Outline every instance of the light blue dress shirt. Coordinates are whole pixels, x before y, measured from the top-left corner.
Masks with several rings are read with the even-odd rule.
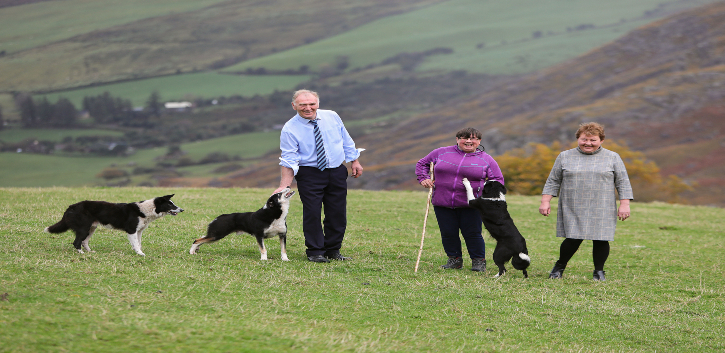
[[[283,126],[280,137],[281,161],[279,165],[292,169],[296,176],[300,166],[308,166],[317,167],[317,162],[313,124],[308,120],[297,114]],[[346,129],[339,115],[335,111],[318,109],[316,113],[317,123],[321,133],[329,167],[334,168],[345,162],[350,162],[358,159],[360,155],[360,150],[356,149],[355,144]]]

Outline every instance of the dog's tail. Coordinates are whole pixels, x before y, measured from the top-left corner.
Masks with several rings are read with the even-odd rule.
[[[68,231],[70,228],[65,221],[65,219],[64,218],[55,224],[45,228],[45,232],[57,234],[58,233],[62,233]]]
[[[516,256],[516,255],[512,258],[511,262],[514,268],[518,270],[524,270],[528,268],[531,262],[530,257],[526,254],[522,252]]]

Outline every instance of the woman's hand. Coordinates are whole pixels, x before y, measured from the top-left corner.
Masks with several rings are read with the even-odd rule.
[[[550,202],[553,197],[552,195],[542,195],[542,198],[541,203],[539,209],[539,213],[543,215],[543,216],[547,216],[550,214],[551,210]]]
[[[428,188],[433,188],[434,186],[434,181],[431,179],[426,179],[422,181],[421,180],[420,184],[425,187]]]
[[[618,211],[618,216],[619,220],[623,221],[630,217],[630,206],[629,201],[631,200],[626,199],[624,200],[620,200],[620,205]]]

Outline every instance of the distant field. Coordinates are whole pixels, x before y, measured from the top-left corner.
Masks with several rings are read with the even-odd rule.
[[[45,96],[52,102],[57,101],[61,96],[71,100],[79,110],[82,105],[83,97],[100,95],[107,91],[113,96],[131,100],[134,106],[144,106],[152,92],[157,91],[163,101],[169,101],[199,98],[214,98],[222,96],[240,95],[247,97],[270,94],[276,90],[286,90],[291,89],[301,82],[307,81],[310,77],[305,75],[283,76],[279,75],[243,76],[208,72],[177,75],[91,87],[43,95],[33,96],[39,98]]]
[[[115,26],[157,16],[200,9],[225,0],[126,0],[122,1],[106,0],[65,0],[63,1],[45,1],[19,6],[0,8],[0,49],[10,53],[25,49],[39,46],[96,30]]]
[[[22,153],[0,153],[0,187],[37,187],[60,186],[78,186],[99,185],[103,180],[95,177],[103,169],[112,166],[131,172],[136,166],[147,167],[152,167],[156,165],[155,158],[166,154],[168,148],[159,148],[140,150],[128,157],[73,157],[57,155],[42,155]],[[187,152],[189,157],[196,161],[212,152],[221,152],[226,153],[231,157],[238,156],[243,159],[255,158],[279,147],[279,132],[256,133],[236,135],[186,144],[180,146],[183,151]],[[215,175],[211,172],[220,164],[214,165],[192,166],[177,169],[187,177],[205,177]],[[145,180],[146,176],[141,176],[133,178],[133,182],[140,182]]]
[[[81,136],[123,136],[122,132],[117,131],[94,129],[12,129],[7,130],[0,130],[0,141],[8,143],[15,143],[30,138],[41,140],[58,142],[69,136],[73,138]]]
[[[616,38],[637,27],[663,16],[665,12],[655,13],[645,19],[641,19],[645,12],[660,8],[667,10],[696,6],[716,2],[712,0],[683,1],[643,0],[634,2],[629,0],[614,0],[605,2],[544,0],[540,1],[514,0],[505,1],[491,0],[454,0],[405,14],[384,18],[337,36],[272,55],[244,62],[226,69],[230,71],[241,71],[247,68],[264,67],[268,69],[294,69],[305,63],[316,70],[325,65],[332,65],[337,56],[349,56],[351,67],[363,67],[403,52],[418,52],[438,47],[454,48],[455,54],[430,57],[420,69],[458,69],[493,74],[506,74],[528,72],[572,58]],[[567,32],[567,27],[573,28],[584,24],[596,25],[598,29]],[[540,39],[532,40],[535,31],[542,31]],[[476,49],[483,42],[483,49]]]

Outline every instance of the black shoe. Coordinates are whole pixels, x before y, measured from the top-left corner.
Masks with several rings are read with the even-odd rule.
[[[565,266],[561,266],[557,261],[550,273],[549,278],[552,279],[560,279],[563,277],[563,273],[565,269]]]
[[[472,271],[483,272],[486,270],[486,260],[483,258],[473,258],[472,261],[472,265],[471,269]]]
[[[605,281],[605,271],[599,271],[595,270],[593,273],[593,279],[599,281]]]
[[[347,261],[345,260],[352,260],[352,258],[350,257],[346,257],[340,254],[340,253],[336,253],[332,255],[328,255],[324,256],[328,259],[333,260]]]
[[[441,266],[441,268],[446,269],[458,269],[462,268],[463,261],[461,257],[449,257],[449,258],[446,264]]]
[[[330,262],[329,260],[322,255],[311,255],[313,256],[308,256],[308,260],[312,262],[322,263],[326,263]]]

